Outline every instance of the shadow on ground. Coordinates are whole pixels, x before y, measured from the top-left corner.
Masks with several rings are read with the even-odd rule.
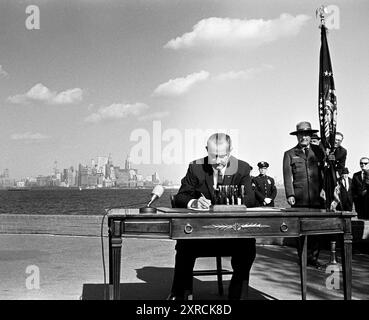
[[[300,278],[300,272],[296,250],[283,250],[275,246],[263,246],[257,248],[257,257],[252,270],[252,277],[257,277],[258,281],[269,284],[272,292],[276,291],[285,292],[281,294],[289,297],[286,299],[301,299]],[[342,271],[338,273],[339,281],[339,285],[334,287],[334,280],[332,276],[333,268],[320,271],[314,268],[307,267],[307,299],[330,300],[338,300],[343,299],[343,278]],[[352,258],[352,298],[355,299],[365,300],[369,298],[369,267],[369,256],[358,251]],[[320,261],[323,263],[329,263],[330,259],[330,251],[326,250],[322,250],[320,254]],[[340,248],[337,252],[338,269],[340,268],[341,258]],[[277,298],[280,299],[280,294]]]
[[[149,266],[136,270],[137,274],[137,278],[144,282],[126,283],[120,283],[120,300],[164,300],[169,296],[173,274],[173,269],[169,268],[153,267]],[[226,300],[229,280],[223,280],[224,292],[223,296],[219,295],[218,290],[217,281],[201,280],[197,277],[193,279],[194,299],[199,300]],[[104,283],[87,283],[83,285],[82,300],[104,300],[104,296],[108,298],[108,285],[104,288]],[[265,293],[261,292],[254,288],[250,287],[249,292],[249,300],[259,300],[274,299],[273,297],[269,296]]]
[[[296,249],[277,246],[258,246],[256,259],[251,271],[249,295],[249,300],[297,300],[301,299],[300,274]],[[120,283],[121,300],[165,300],[170,292],[174,268],[147,266],[136,270],[136,282]],[[331,272],[321,271],[308,266],[307,273],[307,300],[343,300],[343,281],[342,272],[339,272],[339,288],[329,288]],[[352,299],[369,300],[369,256],[358,251],[352,258]],[[194,295],[194,300],[226,300],[230,276],[223,279],[224,295],[219,296],[217,282],[215,277],[194,277],[193,281]],[[83,285],[82,300],[104,300],[104,283],[85,283]],[[320,256],[322,263],[329,262],[331,253],[327,250],[322,250]],[[337,261],[341,263],[340,249],[337,249]],[[224,261],[225,267],[229,267],[229,257],[225,257]],[[106,287],[106,296],[108,296],[108,285]]]

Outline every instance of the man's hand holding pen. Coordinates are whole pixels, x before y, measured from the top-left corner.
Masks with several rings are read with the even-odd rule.
[[[195,209],[209,209],[209,208],[211,204],[211,200],[207,199],[201,192],[201,196],[200,198],[195,200],[192,204],[191,207]]]

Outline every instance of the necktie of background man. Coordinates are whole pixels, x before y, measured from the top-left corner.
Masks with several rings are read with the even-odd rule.
[[[344,179],[342,180],[344,188],[347,190],[347,188],[346,179]]]

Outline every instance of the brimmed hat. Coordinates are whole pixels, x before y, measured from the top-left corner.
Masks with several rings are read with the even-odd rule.
[[[311,126],[310,122],[304,121],[303,122],[299,122],[296,126],[296,131],[291,132],[290,135],[296,135],[300,133],[315,133],[319,131],[319,130],[312,129]]]
[[[260,162],[256,165],[260,168],[268,168],[269,166],[269,164],[267,162],[263,161]]]

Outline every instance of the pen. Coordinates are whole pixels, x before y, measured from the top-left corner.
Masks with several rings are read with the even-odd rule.
[[[209,200],[205,197],[203,193],[201,193],[202,197],[204,197],[206,200],[211,201]]]

